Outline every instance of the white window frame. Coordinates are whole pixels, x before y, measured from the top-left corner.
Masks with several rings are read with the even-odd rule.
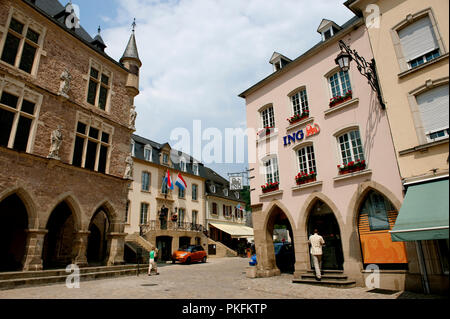
[[[20,39],[20,42],[14,65],[12,65],[0,59],[0,63],[17,69],[20,73],[36,77],[42,55],[46,56],[48,54],[43,50],[43,46],[46,36],[47,28],[35,21],[34,20],[18,10],[14,7],[11,8],[5,27],[0,26],[0,33],[3,33],[1,38],[0,47],[0,58],[3,53],[7,36],[9,32]],[[29,73],[19,68],[23,52],[25,42],[36,48],[36,51],[31,72]],[[11,21],[13,18],[23,24],[25,24],[21,34],[9,29]],[[36,32],[40,35],[38,43],[31,41],[26,38],[27,32],[29,28]]]
[[[228,196],[229,194],[228,189],[226,188],[224,188],[223,191],[224,196]]]
[[[301,87],[293,93],[289,95],[290,102],[291,104],[292,114],[295,115],[300,115],[306,111],[309,111],[309,105],[306,87]]]
[[[85,103],[89,106],[108,113],[110,112],[111,99],[113,92],[112,88],[113,86],[113,72],[108,68],[99,62],[91,58],[90,61],[87,77],[85,77],[87,80],[86,94]],[[95,98],[94,104],[88,103],[89,88],[89,84],[91,80],[97,83],[96,93]],[[103,85],[108,90],[106,99],[107,99],[104,111],[101,109],[99,105],[100,94],[100,90]],[[99,72],[99,77],[100,78],[96,79],[91,76],[91,69],[93,68]],[[105,85],[102,81],[102,74],[108,76],[109,80],[108,85]]]
[[[198,163],[193,163],[193,173],[198,176],[199,174],[199,167]]]
[[[147,171],[142,171],[141,176],[141,181],[142,185],[141,187],[141,191],[146,192],[150,192],[151,186],[151,173]],[[145,178],[144,180],[144,175],[148,176],[147,187],[147,189],[144,189],[144,184]]]
[[[152,160],[152,152],[153,150],[151,146],[149,145],[145,145],[144,150],[144,159],[147,161],[151,162]]]
[[[180,169],[182,172],[186,172],[187,170],[186,158],[185,160],[182,156],[180,159]]]
[[[340,163],[338,164],[347,164],[351,162],[356,162],[358,158],[367,162],[365,155],[364,145],[362,141],[363,141],[359,128],[353,128],[341,133],[336,136],[339,155]],[[362,150],[362,158],[359,157],[359,155],[357,159],[356,156],[355,151],[353,145],[352,147],[352,142],[351,133],[355,133],[353,132],[358,132],[359,136],[359,140],[361,144],[360,146]],[[349,145],[348,151],[350,151],[350,160],[346,162],[345,161],[342,154],[343,151],[341,145],[340,138],[344,136],[347,136]],[[357,154],[360,155],[361,153]]]
[[[336,70],[336,72],[332,72],[331,74],[327,76],[327,79],[329,91],[331,98],[338,96],[344,96],[348,91],[352,91],[352,83],[349,71],[346,71]],[[333,93],[333,89],[332,82],[331,84],[332,79],[336,74],[337,76],[337,80],[339,88],[340,95],[334,95]],[[343,84],[341,76],[341,72],[348,75],[348,80],[350,88],[345,91],[343,89]]]
[[[74,136],[70,164],[73,165],[73,158],[75,150],[76,140],[76,135],[84,139],[84,144],[82,154],[81,164],[80,168],[85,168],[88,142],[91,140],[97,143],[96,159],[94,169],[94,171],[98,171],[99,160],[100,154],[100,150],[101,146],[107,146],[108,150],[106,162],[105,174],[109,174],[110,163],[112,148],[112,143],[114,132],[114,127],[106,124],[101,120],[90,116],[78,111],[75,123],[74,132]],[[89,137],[89,131],[91,127],[99,130],[99,140]],[[82,134],[77,132],[77,128],[79,122],[80,122],[86,125],[86,134]],[[102,133],[109,134],[109,143],[102,142]]]
[[[5,92],[14,95],[18,97],[17,108],[15,109],[6,105],[0,104],[0,108],[12,113],[14,113],[14,117],[7,148],[13,149],[20,117],[22,116],[32,120],[30,128],[26,150],[27,153],[32,153],[33,151],[40,110],[44,96],[26,88],[24,83],[18,82],[14,80],[4,79],[0,79],[0,99],[4,91]],[[24,99],[35,104],[34,113],[33,115],[21,111]]]
[[[264,173],[264,177],[265,183],[272,183],[279,182],[280,180],[279,171],[278,160],[277,156],[273,155],[274,156],[270,156],[263,160]]]
[[[297,168],[299,172],[311,173],[313,170],[316,174],[317,172],[317,165],[315,151],[313,144],[309,144],[301,147],[295,150],[296,154],[297,162]],[[306,159],[306,161],[304,161],[300,153],[302,152],[303,150],[305,153],[304,155]],[[306,171],[302,170],[302,166],[306,166]],[[311,150],[312,152],[312,159],[311,156]]]
[[[267,128],[267,127],[271,128],[275,128],[275,118],[274,109],[273,105],[268,105],[268,106],[261,110],[260,111],[261,122],[262,128]]]
[[[150,204],[146,202],[141,202],[140,213],[140,217],[139,221],[140,225],[146,225],[148,224],[149,210]],[[144,212],[144,207],[146,207],[146,209]],[[145,216],[145,221],[144,219]]]
[[[134,154],[136,154],[135,150],[136,148],[136,144],[134,140],[132,138],[131,143],[131,153],[132,157],[133,157],[137,156]]]

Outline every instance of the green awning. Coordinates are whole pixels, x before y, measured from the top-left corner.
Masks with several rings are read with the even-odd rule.
[[[404,241],[435,240],[442,239],[449,239],[449,181],[448,179],[409,187],[405,198],[394,227],[390,232],[393,242]]]

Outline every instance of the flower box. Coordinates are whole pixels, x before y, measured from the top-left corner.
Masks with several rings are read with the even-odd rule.
[[[279,182],[274,182],[276,183],[268,183],[265,185],[263,185],[261,186],[263,194],[279,190]]]
[[[265,127],[265,128],[258,132],[257,135],[262,138],[262,137],[267,136],[269,136],[272,132],[274,128],[272,127]]]
[[[347,92],[346,93],[344,96],[337,96],[330,99],[330,105],[329,103],[330,108],[334,107],[347,101],[352,99],[352,92],[351,90]]]
[[[316,180],[317,174],[313,171],[309,173],[301,172],[295,177],[295,178],[297,185],[303,185],[309,183],[315,182]]]
[[[355,162],[350,162],[347,164],[342,165],[338,165],[339,173],[341,175],[349,174],[352,173],[364,170],[365,168],[366,170],[366,164],[365,160],[361,161],[362,160],[358,160]]]
[[[299,122],[305,119],[309,118],[309,109],[307,109],[302,113],[300,114],[296,114],[290,118],[287,119],[287,120],[291,125]]]

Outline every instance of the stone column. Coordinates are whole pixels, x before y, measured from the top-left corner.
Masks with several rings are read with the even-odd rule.
[[[39,271],[43,269],[43,262],[42,258],[43,248],[45,236],[49,231],[45,229],[34,229],[32,230],[27,230],[27,241],[25,250],[25,254],[23,260],[23,271]]]
[[[345,275],[347,275],[350,280],[355,280],[358,286],[365,286],[364,276],[362,272],[363,270],[363,262],[361,253],[360,242],[359,236],[356,230],[348,229],[352,226],[344,226],[341,233],[341,239],[343,251],[344,259],[344,264],[343,266]]]
[[[310,269],[309,248],[308,241],[308,237],[305,235],[294,235],[295,258],[296,262],[295,263],[295,267],[294,278],[297,279],[301,277],[301,275],[307,273],[308,269]]]
[[[74,237],[73,250],[73,258],[72,263],[77,265],[80,267],[84,267],[88,266],[87,255],[88,237],[90,233],[89,231],[80,231],[74,233],[75,239]]]
[[[107,266],[120,265],[124,264],[124,251],[125,237],[128,235],[125,233],[118,233],[112,232],[108,234],[108,246],[109,256],[107,262]]]

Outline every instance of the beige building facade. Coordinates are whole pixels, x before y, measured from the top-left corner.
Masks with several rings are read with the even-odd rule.
[[[382,93],[385,103],[399,168],[406,196],[400,214],[405,223],[415,214],[424,215],[426,211],[414,211],[410,204],[415,190],[419,187],[423,188],[421,196],[426,191],[438,197],[424,197],[422,201],[428,201],[425,208],[428,213],[427,220],[408,228],[427,229],[427,234],[423,231],[414,237],[414,231],[403,229],[397,233],[395,227],[392,235],[412,234],[399,239],[408,242],[409,278],[406,288],[412,290],[424,290],[428,292],[448,293],[449,280],[448,253],[449,249],[448,232],[448,193],[442,190],[443,186],[448,189],[449,156],[449,2],[437,0],[422,1],[418,0],[382,0],[378,1],[350,0],[344,4],[358,15],[364,17],[377,67]],[[440,220],[435,216],[436,224],[431,224],[435,211],[442,211]]]
[[[0,216],[4,229],[0,239],[1,271],[29,271],[65,267],[72,263],[80,265],[114,265],[123,263],[124,231],[123,223],[128,181],[124,177],[130,137],[133,131],[130,118],[134,97],[140,92],[135,78],[141,64],[136,57],[125,54],[119,63],[104,53],[105,45],[99,34],[93,39],[81,28],[69,28],[64,23],[69,14],[57,0],[44,3],[31,1],[0,1]]]
[[[133,134],[131,146],[134,164],[133,169],[133,180],[130,184],[125,225],[125,230],[129,235],[129,241],[135,241],[140,237],[146,240],[150,245],[141,244],[144,248],[155,247],[160,251],[160,258],[167,261],[171,259],[172,253],[181,247],[188,245],[201,245],[207,250],[207,240],[205,234],[205,201],[204,190],[205,180],[202,176],[203,165],[186,154],[173,151],[169,144],[162,145]],[[172,191],[163,185],[163,180],[169,170],[173,185],[179,173],[187,184],[186,190],[182,191],[175,185]]]

